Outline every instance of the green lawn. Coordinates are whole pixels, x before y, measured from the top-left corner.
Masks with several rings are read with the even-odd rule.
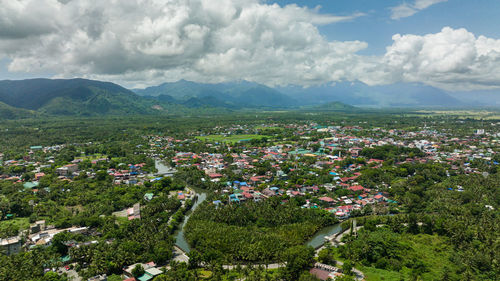
[[[198,276],[203,279],[209,279],[212,275],[213,273],[211,271],[203,269],[198,269]]]
[[[356,268],[363,272],[365,276],[365,280],[370,281],[400,281],[402,278],[403,274],[402,274],[398,272],[379,269],[372,267],[360,266],[356,266]]]
[[[217,135],[199,136],[195,138],[206,141],[215,142],[221,142],[234,143],[242,141],[246,141],[254,139],[270,138],[270,136],[265,135],[261,135],[250,134],[246,135],[231,135],[227,136],[221,135]]]

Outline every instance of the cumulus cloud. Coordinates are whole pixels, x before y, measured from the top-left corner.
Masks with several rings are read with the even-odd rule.
[[[369,76],[361,78],[367,83],[372,84],[402,82],[419,82],[449,90],[463,90],[500,88],[500,40],[488,38],[484,36],[477,37],[472,33],[463,28],[459,29],[453,29],[449,27],[445,27],[438,33],[421,36],[417,35],[403,35],[397,34],[393,36],[393,44],[387,48],[386,52],[371,69],[365,69]]]
[[[397,6],[391,8],[391,18],[394,19],[398,19],[412,16],[413,15],[420,11],[425,9],[435,4],[442,2],[446,2],[448,0],[415,0],[414,4],[402,3],[401,5]]]
[[[351,64],[355,53],[367,46],[365,42],[328,42],[318,31],[317,26],[351,20],[364,14],[341,16],[319,13],[318,9],[313,10],[295,5],[280,6],[276,4],[269,5],[257,0],[132,0],[127,1],[45,0],[0,0],[0,53],[10,58],[9,70],[26,72],[44,70],[53,71],[63,77],[80,76],[142,82],[147,79],[151,83],[182,78],[210,81],[245,79],[271,84],[286,84],[293,81],[302,84],[315,83],[338,76],[345,77],[343,73],[328,73],[332,68],[344,69]],[[33,7],[42,7],[39,11]]]
[[[418,82],[446,89],[473,89],[500,88],[500,40],[475,35],[465,29],[443,28],[439,33],[423,35],[394,35],[392,45],[388,46],[385,54],[378,56],[364,56],[357,53],[369,46],[363,41],[330,41],[320,34],[317,25],[334,23],[353,19],[363,15],[339,16],[319,13],[318,8],[313,10],[295,5],[282,6],[265,4],[257,0],[120,0],[99,1],[71,0],[0,0],[0,58],[5,57],[10,61],[8,67],[11,72],[29,72],[50,71],[63,78],[82,77],[112,81],[132,87],[152,85],[167,81],[185,79],[203,82],[217,82],[243,79],[269,85],[297,84],[306,86],[339,81],[361,81],[370,85],[388,84],[398,82]],[[421,0],[414,3],[415,8],[422,9],[434,4],[435,0]]]

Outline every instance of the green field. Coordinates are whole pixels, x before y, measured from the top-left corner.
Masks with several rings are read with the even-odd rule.
[[[222,135],[215,135],[199,136],[195,138],[205,141],[214,142],[219,142],[234,143],[242,141],[248,141],[254,139],[270,138],[270,136],[265,135],[261,135],[249,134],[247,135],[230,135],[226,136]]]
[[[463,119],[467,119],[467,118],[471,119],[480,120],[500,120],[500,112],[496,111],[484,110],[420,110],[415,114],[410,114],[406,116],[419,117],[417,116],[424,117],[453,117]]]
[[[397,281],[404,280],[404,277],[402,273],[380,269],[373,267],[360,266],[356,266],[356,268],[363,272],[365,276],[365,280],[370,281]]]

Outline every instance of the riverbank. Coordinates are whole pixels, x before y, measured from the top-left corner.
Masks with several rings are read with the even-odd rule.
[[[174,233],[175,241],[175,245],[179,248],[186,253],[190,253],[190,249],[189,245],[184,236],[184,228],[189,218],[194,211],[202,202],[206,200],[207,194],[204,192],[200,192],[195,190],[191,188],[192,192],[194,192],[194,198],[196,198],[196,200],[191,208],[186,214],[178,230]]]

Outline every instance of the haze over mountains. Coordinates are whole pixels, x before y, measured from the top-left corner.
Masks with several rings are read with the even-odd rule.
[[[157,86],[134,90],[137,94],[147,97],[154,97],[160,100],[175,101],[188,106],[199,104],[205,104],[214,106],[238,108],[257,107],[291,107],[299,105],[298,101],[290,97],[279,91],[263,85],[246,81],[226,83],[212,84],[197,83],[184,80],[171,83],[164,83]]]
[[[383,86],[369,86],[360,82],[348,82],[304,88],[300,86],[292,86],[272,88],[259,84],[247,81],[211,84],[197,83],[184,80],[162,84],[157,86],[134,90],[137,94],[147,97],[153,97],[160,100],[179,101],[186,101],[193,99],[217,100],[221,104],[243,107],[261,106],[276,107],[292,107],[308,105],[319,105],[336,101],[355,106],[365,106],[382,108],[391,107],[451,107],[474,106],[500,106],[500,97],[493,91],[484,91],[449,93],[434,87],[416,83],[402,83]]]
[[[448,93],[436,88],[419,84],[396,84],[385,86],[371,86],[361,83],[340,83],[306,88],[294,86],[271,88],[264,85],[246,81],[213,84],[199,83],[183,80],[167,83],[152,87],[130,90],[113,83],[82,79],[31,79],[14,81],[8,80],[0,81],[0,118],[18,118],[34,116],[38,114],[51,115],[75,115],[79,116],[153,114],[168,112],[181,112],[199,108],[219,110],[264,109],[306,109],[329,110],[351,110],[355,107],[460,107],[483,106],[500,106],[500,96],[494,91]]]

